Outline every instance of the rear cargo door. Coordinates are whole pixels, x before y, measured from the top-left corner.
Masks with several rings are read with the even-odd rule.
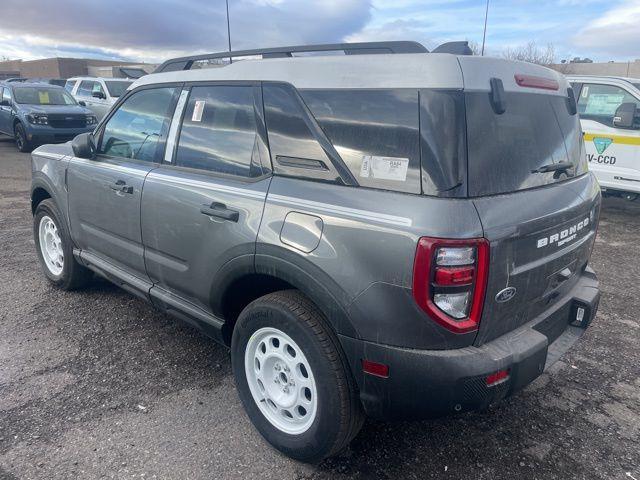
[[[570,108],[567,91],[569,87],[565,80],[554,72],[543,68],[521,63],[496,61],[497,65],[485,78],[484,86],[477,78],[483,74],[478,72],[474,80],[477,88],[465,89],[467,124],[469,194],[473,199],[484,229],[484,235],[490,242],[490,269],[484,308],[476,344],[481,344],[519,327],[543,313],[551,315],[565,325],[549,325],[547,334],[552,341],[555,332],[564,330],[570,312],[556,312],[586,266],[594,239],[600,199],[599,189],[593,176],[587,172],[585,153],[578,116]],[[500,75],[503,87],[504,113],[492,106],[489,77]],[[545,85],[545,89],[519,85],[516,76],[533,85]]]

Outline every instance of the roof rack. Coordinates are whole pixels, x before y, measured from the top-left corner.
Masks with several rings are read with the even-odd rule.
[[[390,41],[388,42],[370,42],[348,43],[326,44],[282,47],[262,49],[222,52],[176,58],[168,60],[155,69],[154,73],[184,70],[190,70],[195,62],[208,60],[223,59],[231,59],[239,57],[260,56],[264,59],[273,58],[292,57],[294,53],[315,52],[343,51],[345,55],[372,54],[428,53],[427,49],[418,42],[408,41]]]

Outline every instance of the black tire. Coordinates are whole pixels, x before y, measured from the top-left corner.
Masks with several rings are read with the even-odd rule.
[[[16,123],[14,130],[14,139],[17,147],[19,151],[24,153],[28,153],[32,151],[32,147],[30,143],[27,138],[26,132],[23,125],[20,123]]]
[[[315,463],[342,450],[357,435],[364,421],[364,416],[353,378],[337,338],[320,312],[312,302],[298,291],[290,290],[268,294],[254,301],[241,312],[233,332],[231,351],[233,370],[239,395],[249,417],[262,436],[274,447],[288,456],[303,462]],[[275,328],[283,332],[296,342],[311,366],[317,389],[317,410],[312,424],[302,433],[293,435],[275,427],[260,410],[249,388],[245,368],[245,350],[253,333],[265,327]]]
[[[45,199],[37,206],[34,216],[33,230],[37,254],[46,277],[55,285],[64,290],[73,290],[81,288],[88,284],[92,277],[92,272],[77,262],[73,255],[73,251],[72,242],[66,225],[61,216],[55,203],[52,199]],[[41,221],[45,217],[49,217],[54,223],[59,233],[63,254],[62,271],[58,274],[53,273],[44,259],[40,241],[39,229]]]

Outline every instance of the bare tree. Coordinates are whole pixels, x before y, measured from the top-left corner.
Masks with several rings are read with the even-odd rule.
[[[543,65],[548,65],[553,64],[556,56],[554,46],[550,43],[544,48],[538,47],[535,41],[531,41],[523,46],[512,48],[507,48],[502,55],[505,58],[512,60],[518,60]]]

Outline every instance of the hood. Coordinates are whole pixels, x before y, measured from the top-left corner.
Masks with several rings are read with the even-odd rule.
[[[77,105],[36,105],[20,104],[20,110],[26,114],[56,114],[54,113],[63,114],[80,114],[93,115],[93,112],[87,108]]]

